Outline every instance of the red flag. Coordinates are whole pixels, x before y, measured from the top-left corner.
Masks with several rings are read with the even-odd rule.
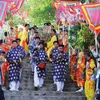
[[[99,3],[91,4],[78,6],[78,7],[81,11],[81,14],[83,14],[84,18],[87,22],[89,25],[91,30],[92,30],[98,35],[100,31],[100,1]]]
[[[69,8],[69,12],[72,14],[76,14],[76,12],[74,8],[75,7],[70,6]]]
[[[12,14],[13,14],[17,13],[19,9],[23,6],[24,2],[24,0],[10,0],[10,7],[11,5],[10,10]]]

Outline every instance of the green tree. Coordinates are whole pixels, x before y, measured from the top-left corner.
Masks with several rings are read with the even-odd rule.
[[[94,39],[95,39],[93,32],[91,32],[91,29],[90,31],[88,24],[87,26],[85,22],[82,26],[82,24],[77,24],[72,27],[70,31],[70,37],[69,41],[72,47],[74,47],[76,45],[80,50],[89,49],[90,45],[94,43]]]
[[[69,41],[72,47],[74,47],[76,44],[76,42],[78,35],[77,33],[80,31],[81,27],[81,25],[79,23],[77,24],[72,27],[71,28],[69,32],[70,36]]]
[[[79,49],[80,47],[81,50],[85,49],[89,49],[90,45],[94,43],[94,39],[95,39],[93,32],[92,33],[88,26],[86,26],[86,27],[81,29],[78,33],[78,35],[76,43]]]
[[[29,10],[29,21],[33,24],[39,25],[44,23],[45,22],[51,22],[55,23],[55,10],[52,5],[52,2],[55,0],[26,0],[22,9],[23,10]]]

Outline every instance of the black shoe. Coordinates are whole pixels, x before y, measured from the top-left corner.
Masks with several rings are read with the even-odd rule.
[[[4,93],[4,92],[0,87],[0,100],[5,100]]]
[[[40,89],[38,87],[34,87],[34,90],[37,91]]]

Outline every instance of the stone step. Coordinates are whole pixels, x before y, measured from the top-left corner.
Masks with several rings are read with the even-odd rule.
[[[5,100],[86,100],[86,99],[83,93],[78,93],[70,92],[66,92],[60,93],[56,92],[42,91],[21,91],[15,92],[5,91]]]
[[[24,79],[20,82],[23,83],[25,83],[29,81],[31,81],[33,84],[33,79]],[[54,80],[45,79],[45,83],[51,83],[52,85],[53,81]],[[68,84],[73,82],[69,80],[65,83]]]
[[[24,69],[22,74],[24,75],[31,74],[32,70],[30,69],[31,70],[27,69]],[[48,74],[52,75],[52,70],[46,70],[46,74],[47,74],[50,75]],[[69,75],[71,73],[68,71],[66,71],[67,75]]]
[[[34,79],[32,75],[32,77],[28,76],[29,77],[24,78],[26,77],[22,77],[21,83],[31,81],[32,83]],[[45,79],[45,83],[53,83],[53,78],[52,77],[50,78],[51,77]],[[72,80],[68,79],[66,79],[66,83],[69,84],[67,83],[72,83]]]
[[[59,93],[55,91],[48,91],[50,90],[46,91],[47,90],[41,91],[42,90],[34,91],[29,90],[31,91],[28,90],[16,91],[11,92],[13,91],[5,90],[7,91],[4,91],[5,96],[28,96],[32,95],[32,96],[36,95],[41,96],[60,96],[58,97],[64,96],[68,97],[69,96],[83,96],[84,98],[84,93],[68,92],[65,92]]]
[[[34,92],[34,86],[32,87],[26,86],[28,87],[24,86],[23,87],[22,86],[20,90],[33,90]],[[78,90],[78,88],[64,88],[64,91],[70,92],[74,91],[74,92]],[[55,88],[51,87],[53,88],[48,88],[44,87],[44,90],[49,91],[47,90],[52,91],[56,91],[56,86]],[[42,91],[42,90],[41,89],[41,91]]]
[[[32,74],[31,67],[31,66],[28,60],[26,59],[24,59],[22,66],[23,66],[22,69],[22,74],[20,87],[20,91],[16,92],[17,91],[13,92],[12,92],[8,90],[4,91],[5,95],[5,100],[86,100],[85,95],[84,97],[84,93],[78,93],[74,92],[79,89],[78,88],[76,84],[77,83],[72,82],[71,78],[70,77],[70,71],[68,66],[66,66],[67,70],[67,75],[65,84],[64,91],[65,92],[61,93],[56,92],[56,87],[57,86],[53,85],[52,68],[52,64],[50,63],[48,63],[46,69],[47,73],[47,77],[46,77],[44,86],[37,91],[34,90],[34,83],[33,79],[34,79]]]
[[[74,83],[69,83],[67,84],[66,82],[65,87],[68,88],[74,88],[72,87],[77,88],[77,85]],[[27,86],[25,85],[31,86],[35,83],[31,82],[26,83],[28,82],[24,82],[19,85],[23,86]],[[44,83],[44,86],[47,87],[53,87],[55,85],[48,83]]]
[[[29,86],[25,87],[27,86],[22,86],[20,90],[34,90],[34,86],[30,86],[29,88]],[[64,88],[64,91],[71,92],[73,91],[74,92],[78,90],[78,88]],[[44,90],[49,91],[47,90],[52,91],[56,91],[56,87],[52,87],[50,88],[44,87],[43,91]],[[41,91],[42,91],[42,90],[41,89]]]
[[[78,96],[72,97],[68,97],[64,96],[60,97],[56,96],[12,96],[10,97],[9,96],[5,97],[6,99],[4,100],[86,100],[86,98],[82,96],[76,97]]]

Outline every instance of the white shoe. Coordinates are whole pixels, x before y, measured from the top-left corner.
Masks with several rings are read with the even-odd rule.
[[[64,91],[61,90],[57,91],[57,93],[64,93],[62,92]]]
[[[41,88],[44,87],[42,86],[44,85],[41,85],[37,87]]]
[[[56,85],[56,82],[54,82],[53,85]]]
[[[16,90],[11,88],[10,91],[16,91]]]
[[[75,92],[83,92],[83,87],[78,90]]]
[[[15,91],[19,91],[19,89],[15,89]]]
[[[62,89],[60,92],[63,93]]]

